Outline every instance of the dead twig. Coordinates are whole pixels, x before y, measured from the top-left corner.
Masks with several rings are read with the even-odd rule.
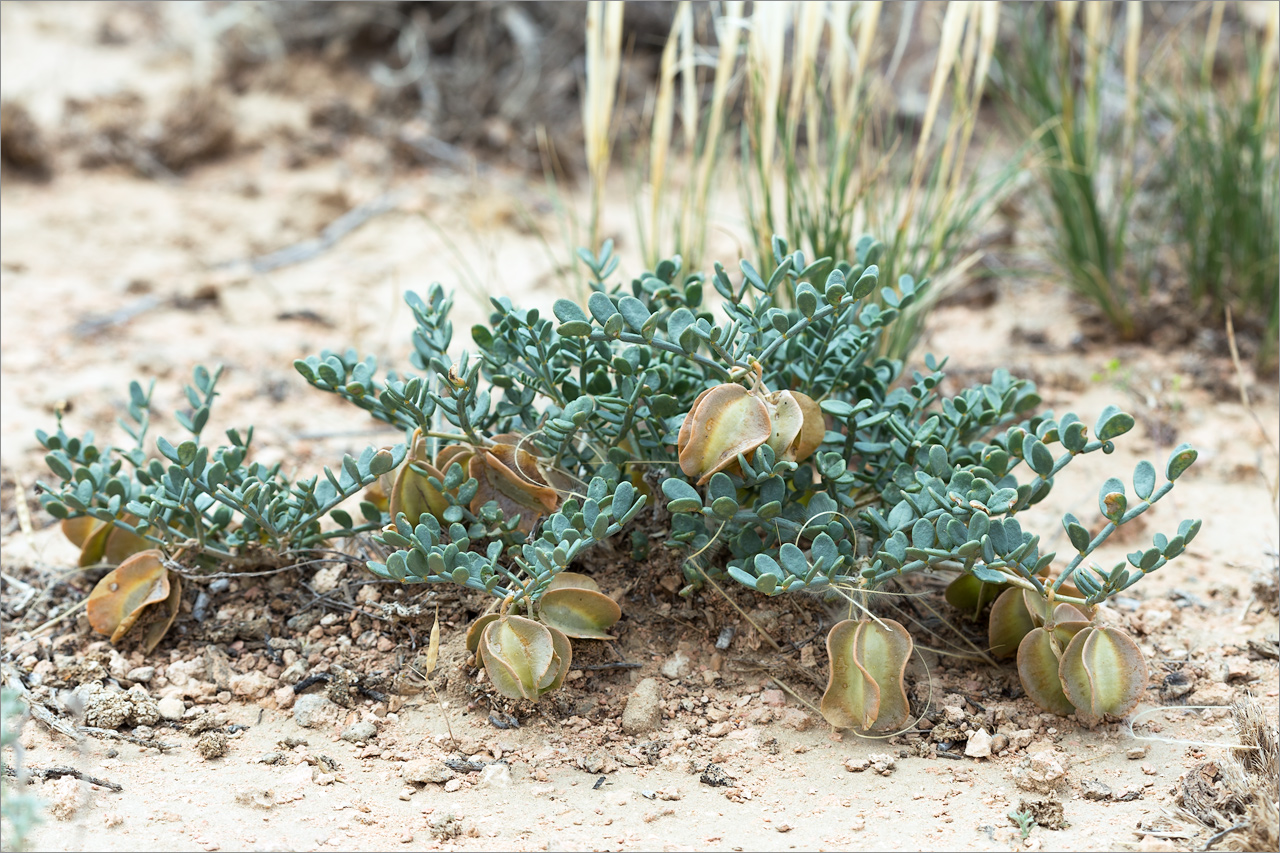
[[[87,726],[81,726],[76,729],[82,733],[97,737],[125,741],[146,748],[152,748],[162,752],[177,748],[178,745],[156,740],[145,740],[141,738],[109,729]]]
[[[60,778],[64,776],[70,776],[82,781],[120,793],[124,789],[118,784],[86,774],[79,770],[63,766],[55,766],[46,768],[24,768],[24,774],[45,780]],[[5,766],[5,773],[9,776],[17,776],[14,768]]]
[[[260,274],[313,259],[335,245],[346,236],[371,220],[398,207],[403,198],[403,193],[385,193],[371,201],[356,207],[341,215],[322,230],[318,237],[303,241],[274,252],[248,260],[251,270]]]

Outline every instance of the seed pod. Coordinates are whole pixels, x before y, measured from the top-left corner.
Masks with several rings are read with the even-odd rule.
[[[443,513],[449,504],[443,493],[430,484],[431,476],[443,481],[442,469],[429,461],[426,438],[418,428],[414,433],[410,452],[391,482],[387,492],[388,510],[393,520],[403,511],[411,525],[416,525],[423,514],[430,514],[443,523]],[[437,456],[437,463],[455,459],[460,455],[465,459],[473,452],[468,445],[451,445],[441,449]],[[380,478],[379,483],[385,484],[391,476],[390,472]]]
[[[556,511],[560,504],[560,494],[546,479],[537,456],[527,450],[530,446],[520,435],[512,433],[494,436],[495,445],[478,449],[468,464],[469,475],[478,481],[478,490],[470,505],[471,511],[477,514],[482,506],[493,499],[508,517],[521,516],[520,529],[531,532],[539,515]]]
[[[524,617],[507,615],[490,621],[483,629],[478,640],[479,659],[498,692],[507,698],[536,700],[542,695],[559,687],[568,671],[572,656],[570,641],[561,631]]]
[[[821,700],[820,709],[825,719],[835,727],[881,732],[892,731],[905,724],[909,710],[904,683],[905,668],[913,648],[913,641],[903,626],[892,620],[845,620],[833,627],[826,640],[831,668],[828,685]]]
[[[974,619],[987,604],[996,599],[1007,586],[1003,584],[985,583],[970,573],[964,573],[957,576],[946,588],[945,597],[950,604]]]
[[[807,395],[797,391],[783,390],[766,395],[763,399],[770,419],[771,429],[770,435],[766,442],[774,452],[777,459],[787,461],[802,461],[813,453],[821,443],[825,433],[825,417],[815,401]]]
[[[1141,651],[1127,634],[1115,628],[1090,626],[1077,632],[1063,652],[1058,673],[1065,696],[1081,711],[1093,717],[1124,716],[1136,706],[1148,680],[1148,670]]]
[[[679,432],[678,447],[681,468],[688,477],[698,477],[697,484],[703,486],[717,471],[738,472],[737,459],[739,453],[749,458],[760,445],[768,444],[780,461],[801,461],[810,456],[821,443],[825,434],[825,417],[814,400],[801,392],[785,390],[765,394],[759,383],[751,391],[734,383],[725,383],[703,392],[695,401]]]
[[[79,567],[87,567],[101,564],[118,565],[131,556],[150,547],[150,543],[143,537],[119,527],[89,516],[62,520],[61,529],[68,540],[81,549]],[[130,524],[138,524],[139,518],[126,513],[120,516],[120,520]]]
[[[680,466],[686,476],[698,478],[697,485],[704,485],[713,474],[722,470],[737,471],[737,454],[748,456],[771,437],[772,430],[768,409],[762,400],[742,386],[734,383],[724,383],[702,392],[696,399],[680,430],[677,443]]]
[[[1055,636],[1043,627],[1036,627],[1027,633],[1020,642],[1017,652],[1017,665],[1020,681],[1029,698],[1046,711],[1066,716],[1075,710],[1072,702],[1065,696],[1059,676],[1059,659],[1060,647],[1055,650]]]
[[[1011,586],[1000,594],[993,605],[989,618],[988,628],[989,650],[996,659],[1006,659],[1017,654],[1022,639],[1033,629],[1045,624],[1048,613],[1047,601],[1035,592]],[[1060,623],[1081,621],[1087,623],[1093,614],[1093,607],[1082,610],[1074,605],[1063,602],[1055,607],[1055,622]],[[1080,595],[1071,584],[1064,584],[1061,592],[1071,595]]]
[[[611,640],[615,638],[606,632],[621,618],[621,610],[615,601],[602,593],[594,580],[587,576],[574,572],[562,571],[551,581],[539,602],[538,619],[545,624],[558,629],[570,638]]]
[[[178,614],[181,594],[181,578],[164,567],[159,550],[152,549],[134,554],[100,580],[87,600],[86,613],[92,628],[97,632],[108,636],[114,645],[123,639],[145,613],[147,617],[142,644],[145,652],[150,652],[165,634]],[[146,611],[153,607],[157,608],[153,614]]]

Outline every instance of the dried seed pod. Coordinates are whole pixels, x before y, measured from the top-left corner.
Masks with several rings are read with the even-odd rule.
[[[833,627],[826,640],[831,669],[828,685],[821,700],[820,709],[825,719],[835,727],[881,732],[892,731],[905,724],[909,711],[904,682],[905,669],[913,648],[913,641],[903,626],[892,620],[845,620]]]
[[[418,428],[413,435],[411,451],[392,480],[387,492],[388,500],[387,508],[393,520],[403,511],[410,523],[416,525],[423,514],[430,514],[443,523],[443,513],[449,504],[443,493],[430,484],[430,477],[443,481],[442,471],[447,471],[448,467],[441,468],[429,460],[426,438]],[[440,450],[437,456],[437,463],[444,463],[444,459],[455,460],[460,453],[468,457],[472,451],[470,447],[463,445],[451,445]],[[384,475],[379,482],[385,485],[388,475]]]
[[[812,398],[798,391],[783,390],[765,396],[764,400],[771,424],[770,435],[766,442],[774,452],[777,459],[788,461],[802,461],[813,453],[821,443],[825,432],[825,418],[817,404]]]
[[[1046,711],[1066,716],[1073,712],[1075,707],[1065,694],[1059,676],[1059,658],[1061,647],[1052,633],[1044,627],[1036,627],[1027,633],[1020,642],[1017,653],[1017,665],[1020,681],[1029,698]]]
[[[97,632],[108,636],[113,644],[119,642],[151,606],[160,604],[159,619],[148,621],[144,647],[149,652],[159,641],[177,616],[181,588],[179,577],[164,566],[160,551],[152,549],[132,555],[99,581],[86,603],[86,611],[91,627]]]
[[[81,548],[79,567],[87,567],[101,564],[118,565],[131,556],[150,547],[150,543],[143,537],[124,529],[92,517],[84,516],[76,518],[63,520],[61,527],[63,534],[75,545]],[[140,523],[138,518],[127,513],[120,516],[120,520],[133,525]]]
[[[602,593],[594,580],[587,576],[574,572],[562,571],[551,581],[539,602],[538,617],[544,624],[558,629],[570,638],[611,640],[615,638],[606,632],[621,618],[621,609],[615,601]]]
[[[488,622],[480,633],[478,644],[479,658],[498,692],[509,698],[534,700],[561,685],[571,663],[572,651],[568,638],[559,630],[524,617],[507,615]]]
[[[989,650],[996,659],[1005,659],[1017,655],[1020,642],[1033,629],[1045,625],[1048,614],[1048,605],[1046,600],[1035,592],[1017,587],[1009,587],[997,597],[989,616],[988,629]],[[1088,622],[1092,617],[1094,608],[1082,610],[1073,604],[1062,602],[1055,607],[1055,623]],[[1078,591],[1069,584],[1064,584],[1061,591],[1066,594],[1078,596]]]
[[[974,619],[987,604],[995,600],[1008,586],[1004,584],[995,584],[983,582],[970,573],[964,573],[957,576],[946,588],[945,597],[950,604]]]
[[[704,485],[714,473],[724,470],[737,471],[737,455],[748,455],[771,438],[772,428],[768,410],[764,402],[741,385],[726,382],[704,391],[697,397],[678,434],[678,454],[681,468],[686,476],[698,478],[697,485]]]
[[[1142,654],[1135,642],[1125,632],[1109,627],[1086,626],[1075,634],[1062,654],[1058,673],[1065,696],[1079,710],[1093,717],[1124,716],[1136,706],[1148,680],[1148,670]]]
[[[749,458],[760,445],[768,444],[778,460],[801,461],[813,454],[825,435],[825,417],[815,400],[800,392],[787,390],[765,393],[757,377],[756,386],[751,390],[734,383],[724,383],[701,393],[695,401],[680,430],[677,443],[681,467],[686,476],[697,477],[697,485],[704,485],[717,471],[738,472],[737,459],[739,454]]]

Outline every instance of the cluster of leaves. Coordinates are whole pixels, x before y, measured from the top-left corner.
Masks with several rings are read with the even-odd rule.
[[[192,410],[175,412],[176,419],[190,437],[176,444],[161,436],[154,442],[160,457],[148,456],[145,444],[151,418],[152,385],[145,393],[138,382],[131,383],[127,419],[118,423],[137,443],[130,449],[96,444],[92,432],[78,438],[67,435],[59,417],[57,433],[36,432],[47,453],[45,460],[56,481],[40,484],[42,506],[59,519],[89,518],[137,537],[136,551],[157,546],[171,552],[183,548],[207,562],[232,561],[250,549],[264,548],[275,554],[311,549],[333,537],[350,536],[380,527],[386,521],[373,505],[364,505],[365,523],[359,524],[337,507],[401,463],[406,453],[402,445],[387,450],[367,449],[357,458],[345,456],[338,474],[325,467],[321,476],[293,481],[281,472],[281,464],[269,466],[248,460],[253,431],[227,430],[228,445],[212,447],[202,442],[221,371],[197,367],[185,393]],[[323,518],[330,513],[337,527],[325,529]]]

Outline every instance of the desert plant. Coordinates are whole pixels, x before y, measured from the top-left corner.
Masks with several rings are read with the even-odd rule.
[[[23,764],[23,751],[20,739],[27,716],[27,709],[17,691],[4,688],[0,693],[0,815],[9,828],[4,834],[6,850],[21,851],[26,849],[26,839],[30,832],[41,819],[43,804],[39,798],[24,791],[28,780]],[[6,754],[12,755],[12,761],[6,761]]]
[[[1131,232],[1135,224],[1131,216],[1139,182],[1134,170],[1138,106],[1138,69],[1142,11],[1140,3],[1126,3],[1123,56],[1124,106],[1120,121],[1103,113],[1105,91],[1111,65],[1108,43],[1109,4],[1084,4],[1083,27],[1076,32],[1076,3],[1058,3],[1051,22],[1038,20],[1040,8],[1023,8],[1018,34],[998,56],[1001,88],[1015,125],[1036,144],[1035,172],[1040,177],[1048,253],[1062,280],[1079,294],[1093,302],[1124,339],[1140,334],[1140,307],[1147,294],[1144,248]]]
[[[556,683],[558,634],[545,616],[558,577],[585,548],[631,523],[651,495],[665,498],[667,545],[685,550],[686,593],[706,579],[728,576],[766,596],[808,590],[861,606],[881,587],[915,571],[944,572],[982,583],[1023,592],[1040,619],[1006,641],[1037,646],[1039,669],[1073,704],[1045,701],[1053,710],[1122,714],[1142,673],[1140,657],[1113,685],[1090,681],[1100,657],[1126,655],[1111,633],[1099,633],[1083,655],[1069,654],[1070,636],[1054,634],[1056,607],[1083,614],[1181,553],[1200,525],[1191,521],[1107,571],[1083,563],[1112,533],[1163,497],[1197,454],[1185,445],[1174,451],[1159,489],[1155,467],[1143,462],[1133,475],[1134,504],[1117,478],[1104,482],[1099,506],[1106,523],[1092,535],[1074,516],[1063,521],[1076,555],[1059,571],[1014,516],[1050,493],[1055,475],[1078,456],[1111,448],[1135,421],[1114,407],[1101,412],[1092,440],[1078,416],[1030,415],[1039,402],[1033,385],[997,370],[991,382],[943,399],[936,390],[944,375],[935,359],[901,387],[902,362],[875,357],[878,341],[916,294],[878,286],[881,244],[865,237],[850,261],[821,261],[831,270],[820,290],[810,279],[815,266],[776,238],[767,277],[743,261],[739,283],[717,264],[711,282],[723,300],[723,322],[702,308],[704,277],[667,260],[623,286],[606,282],[611,255],[583,253],[601,287],[584,306],[560,299],[552,319],[496,296],[490,326],[471,330],[480,357],[432,355],[429,361],[443,387],[437,394],[416,377],[391,394],[371,376],[372,362],[330,355],[297,364],[313,385],[348,396],[358,368],[361,403],[380,417],[442,440],[448,471],[421,469],[437,504],[414,519],[402,512],[375,538],[395,551],[369,567],[378,575],[407,582],[458,583],[502,598],[503,610],[473,628],[472,644],[500,692],[533,699]],[[901,722],[900,682],[910,646],[892,622],[848,621],[830,641],[833,683],[824,706],[837,724],[882,729]],[[509,442],[516,431],[528,452],[523,475],[554,486],[560,503],[517,510],[544,516],[536,527],[517,522],[496,500],[477,505],[478,469],[460,463]],[[429,328],[447,326],[447,302],[412,298]],[[714,545],[727,552],[723,561],[706,558]]]
[[[1072,515],[1062,520],[1075,555],[1059,569],[1015,516],[1050,493],[1056,475],[1079,455],[1110,451],[1135,420],[1112,406],[1101,413],[1092,437],[1077,415],[1032,414],[1040,401],[1032,384],[997,369],[990,382],[942,397],[943,363],[926,357],[927,372],[904,378],[902,362],[875,355],[881,337],[917,295],[904,276],[900,290],[879,286],[880,242],[863,237],[852,259],[808,261],[775,237],[772,268],[759,272],[744,261],[738,282],[717,263],[710,282],[722,299],[720,322],[703,307],[704,277],[669,259],[623,285],[611,279],[612,253],[582,253],[599,287],[583,305],[561,298],[550,317],[494,296],[490,324],[471,329],[478,355],[449,356],[451,302],[436,285],[426,298],[406,297],[416,319],[412,364],[428,373],[379,376],[375,359],[327,352],[294,363],[305,380],[407,430],[407,444],[345,460],[343,474],[286,486],[276,469],[245,466],[241,441],[210,456],[196,443],[156,442],[172,465],[146,463],[141,448],[147,397],[137,388],[132,416],[140,446],[126,455],[59,435],[42,436],[63,486],[45,498],[55,515],[88,515],[142,537],[167,553],[189,550],[196,560],[286,561],[327,538],[370,532],[388,555],[367,565],[377,576],[406,583],[450,583],[491,594],[499,608],[472,625],[467,641],[498,691],[513,699],[535,699],[560,685],[573,654],[570,639],[606,638],[621,612],[594,582],[569,568],[586,550],[634,523],[657,524],[669,547],[684,551],[685,594],[707,580],[728,577],[766,596],[807,590],[865,614],[840,623],[828,640],[833,670],[823,709],[833,724],[880,731],[900,725],[908,711],[902,679],[914,643],[901,626],[870,613],[873,595],[912,572],[934,572],[968,580],[952,596],[969,608],[991,599],[983,584],[1020,594],[1025,614],[991,630],[1003,643],[1017,642],[1025,682],[1048,709],[1091,717],[1125,714],[1145,677],[1145,665],[1127,637],[1090,621],[1093,607],[1181,554],[1200,526],[1190,521],[1107,571],[1084,562],[1117,530],[1165,496],[1197,455],[1186,444],[1174,450],[1160,485],[1154,465],[1143,461],[1134,472],[1132,506],[1124,483],[1111,477],[1099,492],[1102,526],[1093,533]],[[144,551],[116,570],[138,576],[136,589],[103,608],[119,626],[172,595],[162,588],[168,563]],[[198,372],[187,426],[198,439],[217,376]],[[335,504],[369,486],[361,526]],[[667,515],[655,521],[639,515],[661,495]],[[811,279],[819,265],[832,269],[819,288]],[[318,526],[325,511],[339,524],[331,531]],[[134,467],[132,479],[119,475],[125,460]]]
[[[872,60],[879,24],[880,4],[768,4],[753,14],[745,80],[743,143],[748,219],[757,258],[768,259],[772,234],[786,233],[812,257],[833,259],[852,255],[857,238],[865,229],[885,235],[886,245],[879,262],[882,278],[895,283],[903,273],[926,279],[947,270],[946,287],[956,283],[971,263],[960,259],[1020,168],[1014,159],[984,176],[967,159],[997,36],[998,3],[949,4],[944,16],[937,60],[918,138],[914,144],[901,132],[896,103],[883,94],[889,83]],[[883,334],[881,353],[905,359],[922,332],[922,322],[936,293],[922,293]],[[789,24],[792,29],[791,60],[784,64],[783,36]],[[820,279],[831,269],[817,270]]]
[[[81,549],[80,566],[118,565],[98,582],[86,602],[92,627],[117,643],[137,624],[145,627],[143,645],[148,652],[159,642],[177,614],[182,580],[164,558],[185,555],[196,568],[288,563],[331,540],[381,528],[387,519],[372,502],[362,502],[363,523],[358,524],[339,505],[400,464],[407,453],[402,445],[382,451],[370,447],[358,458],[344,457],[339,475],[325,467],[322,477],[292,480],[281,473],[281,465],[267,466],[248,460],[253,431],[227,430],[229,444],[212,448],[202,441],[222,371],[197,367],[185,392],[191,411],[176,411],[176,419],[189,435],[176,443],[160,436],[154,443],[159,457],[147,453],[146,439],[150,427],[152,387],[146,391],[135,381],[129,388],[128,419],[118,423],[135,443],[130,449],[98,444],[92,433],[77,438],[66,433],[59,413],[56,433],[37,432],[55,482],[39,484],[41,505],[53,516],[62,520],[64,534]],[[327,514],[335,524],[327,529],[323,521]]]
[[[1171,192],[1172,232],[1193,303],[1210,311],[1219,323],[1228,308],[1262,340],[1258,361],[1263,365],[1274,364],[1280,331],[1280,221],[1280,122],[1273,83],[1274,27],[1267,46],[1246,40],[1247,75],[1231,75],[1225,84],[1215,85],[1211,76],[1224,6],[1214,6],[1201,62],[1188,58],[1186,73],[1190,80],[1159,100],[1160,110],[1170,123],[1170,143],[1160,169],[1162,182]]]

